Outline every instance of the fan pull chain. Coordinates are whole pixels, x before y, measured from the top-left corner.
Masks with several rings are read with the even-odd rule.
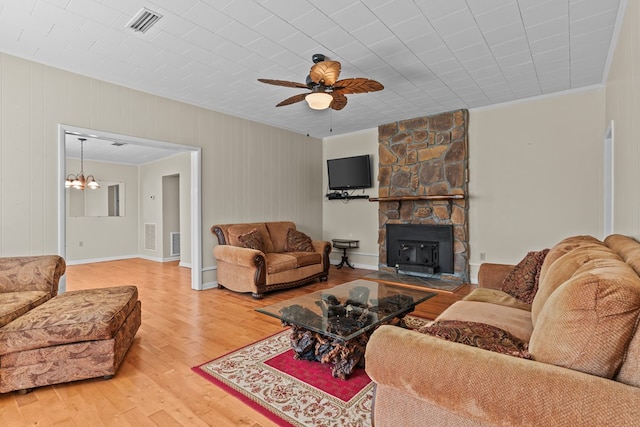
[[[333,110],[330,110],[330,133],[332,133],[333,119]]]

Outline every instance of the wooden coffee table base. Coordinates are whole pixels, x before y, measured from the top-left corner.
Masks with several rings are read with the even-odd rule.
[[[291,344],[295,354],[293,358],[301,360],[307,360],[333,364],[332,373],[333,377],[345,380],[353,371],[357,367],[364,368],[364,356],[367,342],[374,330],[366,332],[349,341],[337,340],[309,330],[296,325],[291,325]],[[403,318],[396,317],[391,323],[387,323],[402,327],[406,327]]]

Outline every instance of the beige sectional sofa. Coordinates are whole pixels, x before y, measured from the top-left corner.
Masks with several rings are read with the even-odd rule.
[[[492,325],[505,331],[528,345],[528,359],[491,351],[422,333],[390,326],[381,326],[372,336],[366,350],[366,370],[376,385],[373,418],[377,426],[395,425],[500,426],[529,425],[552,426],[627,426],[640,424],[640,277],[640,243],[623,235],[610,235],[603,242],[589,236],[576,236],[565,239],[549,250],[539,272],[538,288],[531,304],[525,304],[500,290],[503,280],[515,266],[483,264],[479,272],[479,288],[443,312],[435,321],[458,320]]]
[[[238,292],[250,292],[254,298],[259,299],[267,292],[299,286],[318,279],[327,280],[330,265],[329,256],[331,249],[330,242],[309,240],[310,247],[307,251],[288,250],[292,234],[300,235],[294,223],[289,221],[279,221],[277,222],[249,223],[214,225],[210,230],[217,236],[218,245],[214,247],[213,254],[217,262],[217,280],[219,286]],[[247,243],[243,238],[253,232],[258,233],[261,245],[259,249],[246,247]]]

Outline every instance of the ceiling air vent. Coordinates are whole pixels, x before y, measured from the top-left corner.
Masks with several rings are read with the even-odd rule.
[[[146,8],[142,8],[127,24],[127,27],[132,29],[136,31],[144,33],[160,19],[163,16]]]

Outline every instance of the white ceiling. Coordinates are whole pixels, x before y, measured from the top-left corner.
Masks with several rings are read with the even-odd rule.
[[[462,108],[473,108],[584,87],[602,83],[616,26],[621,25],[618,9],[627,0],[324,0],[314,2],[299,0],[0,0],[0,51],[92,77],[320,138],[365,129],[398,120]],[[305,90],[261,84],[255,79],[264,78],[305,82],[315,52],[342,63],[341,78],[364,77],[380,81],[386,89],[373,93],[348,95],[348,104],[342,111],[313,111],[303,102],[275,109],[275,103]],[[145,34],[126,28],[126,24],[144,6],[164,16]]]
[[[175,149],[154,147],[133,142],[125,139],[121,140],[100,138],[97,138],[82,134],[78,135],[67,133],[65,135],[65,156],[69,158],[81,159],[81,153],[84,160],[91,160],[109,163],[113,163],[131,165],[142,165],[151,163],[180,153],[181,151]],[[85,138],[84,144],[79,138]],[[76,173],[81,171],[69,171]]]

